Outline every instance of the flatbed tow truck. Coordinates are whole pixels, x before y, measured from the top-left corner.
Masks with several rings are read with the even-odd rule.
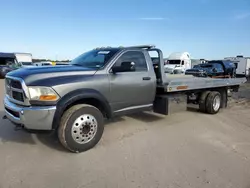
[[[85,53],[72,60],[69,65],[57,66],[32,67],[24,68],[8,73],[5,80],[6,94],[4,99],[5,113],[5,117],[15,124],[29,130],[36,130],[57,131],[58,137],[62,145],[70,151],[76,153],[85,151],[94,147],[102,137],[104,129],[104,119],[109,119],[115,116],[119,116],[142,111],[152,111],[159,114],[168,115],[175,112],[186,110],[188,103],[196,104],[199,108],[200,112],[211,114],[217,114],[221,108],[227,108],[228,92],[229,90],[237,92],[240,86],[247,79],[237,78],[216,79],[208,78],[201,78],[190,76],[176,76],[178,75],[169,76],[165,74],[164,69],[163,55],[161,50],[152,45],[144,45],[140,46],[96,48]],[[149,52],[156,52],[157,57],[149,57]],[[154,58],[157,58],[156,64],[151,62]]]

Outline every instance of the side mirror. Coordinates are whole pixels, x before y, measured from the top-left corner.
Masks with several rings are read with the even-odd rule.
[[[114,66],[112,67],[112,71],[114,74],[120,72],[134,72],[135,70],[135,63],[133,62],[123,62],[122,61],[121,66]]]
[[[211,69],[214,71],[212,72],[217,72],[217,69],[215,68]]]

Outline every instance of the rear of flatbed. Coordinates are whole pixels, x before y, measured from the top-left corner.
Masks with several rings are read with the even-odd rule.
[[[214,78],[191,77],[183,75],[182,77],[178,77],[168,78],[166,83],[165,83],[161,85],[157,85],[158,88],[162,88],[166,93],[173,92],[186,91],[201,90],[214,88],[218,88],[227,87],[228,89],[238,87],[243,83],[246,82],[246,78],[226,78],[222,79]]]
[[[226,108],[228,99],[228,90],[237,91],[239,87],[242,83],[246,82],[246,78],[229,78],[223,79],[205,78],[189,76],[181,75],[168,75],[165,84],[157,84],[157,94],[155,98],[154,107],[154,112],[166,115],[180,111],[184,111],[187,109],[187,105],[190,103],[194,104],[198,106],[200,111],[206,113],[212,114],[216,114],[222,108]]]

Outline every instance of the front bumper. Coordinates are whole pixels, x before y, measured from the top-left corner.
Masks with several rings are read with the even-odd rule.
[[[169,68],[165,68],[165,73],[168,73],[172,74],[174,70],[174,69]]]
[[[19,124],[24,126],[26,129],[37,130],[52,130],[52,127],[54,115],[56,110],[56,106],[34,106],[26,107],[17,105],[9,101],[7,97],[5,97],[4,100],[5,114],[8,119],[15,124]]]

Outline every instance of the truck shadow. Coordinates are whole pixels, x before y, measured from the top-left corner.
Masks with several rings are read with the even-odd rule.
[[[134,114],[128,115],[127,116],[136,120],[137,120],[148,123],[153,122],[159,121],[165,118],[167,116],[161,115],[159,115],[152,112],[139,112]]]
[[[197,110],[197,107],[194,107],[188,106],[187,109],[187,111],[192,112],[198,113],[201,114],[201,113],[198,108]]]
[[[0,142],[4,144],[9,142],[20,143],[24,144],[35,145],[39,144],[39,142],[46,146],[60,151],[64,151],[66,152],[59,142],[57,138],[56,132],[35,131],[29,131],[22,129],[16,129],[15,125],[14,125],[8,120],[6,120],[0,119]],[[2,118],[4,114],[3,110],[0,113],[0,117]]]
[[[116,122],[117,123],[120,123],[126,121],[126,117],[141,121],[146,123],[151,122],[155,122],[161,120],[165,118],[165,116],[152,113],[153,112],[139,112],[137,113],[128,115],[119,117],[115,117],[111,119],[105,121],[105,126],[113,126],[113,125],[117,126]]]
[[[70,153],[64,148],[63,147],[59,141],[57,136],[57,132],[55,131],[52,132],[44,132],[36,133],[37,139],[43,144],[48,147],[52,149],[55,149],[61,152]]]
[[[35,142],[31,134],[29,134],[26,132],[22,131],[18,131],[15,129],[15,125],[14,125],[8,120],[3,120],[2,117],[4,116],[4,112],[2,110],[0,113],[0,140],[2,143],[13,142],[29,144],[34,145],[35,143]]]
[[[44,145],[49,148],[62,152],[64,152],[68,153],[69,152],[65,149],[63,147],[60,143],[57,137],[57,132],[55,131],[51,132],[41,131],[29,131],[21,129],[22,130],[15,130],[15,125],[14,125],[8,120],[2,120],[1,118],[0,123],[0,142],[5,143],[12,142],[33,145],[38,145],[34,147],[36,147],[40,145],[40,144]],[[128,123],[121,123],[127,121],[127,118],[129,118],[147,123],[152,123],[163,120],[167,117],[163,115],[161,115],[155,114],[151,112],[142,112],[138,113],[125,116],[120,117],[116,117],[110,120],[106,120],[105,122],[105,126],[107,126],[113,130],[112,126],[118,126],[119,130],[124,128],[124,132]],[[4,113],[2,110],[0,113],[0,117],[3,117]],[[109,128],[109,134],[113,133]],[[145,125],[141,125],[139,126],[143,126]],[[131,126],[130,129],[131,131]]]

